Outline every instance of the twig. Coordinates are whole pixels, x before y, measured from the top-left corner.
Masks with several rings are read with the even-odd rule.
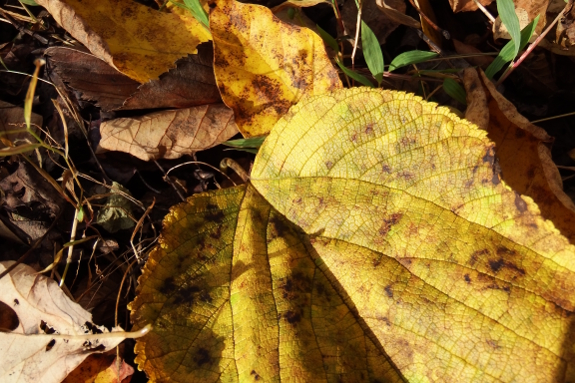
[[[450,40],[451,37],[449,32],[446,30],[441,28],[434,23],[426,14],[421,11],[419,7],[415,4],[414,0],[409,0],[411,4],[415,9],[425,20],[430,26],[438,32],[441,33],[446,40]]]
[[[361,0],[358,0],[357,4],[358,8],[357,20],[356,25],[356,30],[353,48],[351,56],[352,66],[352,70],[355,70],[355,57],[357,50],[359,39],[361,27],[362,6],[363,4]]]
[[[477,6],[487,17],[491,22],[491,23],[495,23],[496,19],[491,14],[478,0],[473,0]]]
[[[564,15],[565,10],[569,5],[568,3],[565,8],[560,12],[554,20],[537,38],[525,51],[520,57],[517,61],[513,62],[497,82],[495,86],[498,86],[518,67],[535,48],[540,42],[544,38],[560,19]]]

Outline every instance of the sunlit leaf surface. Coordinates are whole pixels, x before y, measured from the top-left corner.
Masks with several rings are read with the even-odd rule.
[[[154,331],[137,344],[137,361],[155,381],[306,381],[384,382],[405,380],[416,382],[563,382],[573,380],[573,312],[575,301],[575,250],[550,222],[542,219],[533,201],[514,192],[502,182],[494,169],[494,147],[482,130],[435,105],[404,93],[357,88],[305,99],[279,121],[259,151],[248,186],[194,196],[168,214],[161,243],[151,255],[140,280],[139,294],[131,306],[136,327],[153,322]]]

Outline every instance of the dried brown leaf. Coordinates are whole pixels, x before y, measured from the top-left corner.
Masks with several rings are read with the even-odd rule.
[[[142,160],[162,159],[173,159],[212,147],[230,138],[239,132],[233,118],[233,111],[222,104],[212,104],[183,109],[162,111],[135,118],[120,118],[102,123],[100,128],[102,138],[99,145],[98,151],[107,150],[126,152]]]
[[[76,336],[97,333],[108,333],[107,329],[91,324],[91,314],[67,297],[54,281],[41,275],[37,275],[34,269],[26,265],[20,264],[11,272],[0,280],[0,301],[11,308],[18,317],[18,326],[12,332],[0,332],[0,380],[4,383],[26,383],[30,382],[59,383],[89,355],[95,352],[101,352],[111,349],[123,340],[123,336],[87,340]],[[15,262],[0,262],[0,273]],[[71,335],[62,339],[61,335]]]

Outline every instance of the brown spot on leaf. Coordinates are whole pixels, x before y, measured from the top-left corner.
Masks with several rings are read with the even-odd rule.
[[[210,237],[217,240],[218,239],[220,239],[222,231],[221,226],[218,226],[214,232],[210,233]]]
[[[383,164],[382,167],[382,172],[390,174],[391,173],[391,169],[389,165],[385,164]]]
[[[174,279],[173,277],[169,277],[164,280],[164,281],[163,285],[157,289],[159,292],[165,295],[169,295],[173,293],[177,288],[176,284],[174,283]]]
[[[494,164],[495,158],[495,152],[493,148],[494,147],[490,147],[482,159],[484,163],[488,163],[492,165]]]
[[[284,237],[289,228],[285,221],[278,216],[273,214],[270,218],[269,222],[272,226],[276,234],[277,232],[277,237]]]
[[[334,165],[332,161],[326,161],[325,164],[328,170],[330,170],[333,166]]]
[[[253,369],[250,373],[250,375],[253,375],[255,381],[256,379],[256,381],[260,380],[261,376],[260,378],[259,374],[254,370]]]
[[[498,185],[501,181],[500,180],[499,174],[494,172],[492,177],[491,181],[494,185]]]
[[[223,212],[220,210],[218,206],[210,204],[208,204],[206,208],[206,212],[204,216],[206,221],[220,224],[223,220],[225,216]]]
[[[515,200],[514,200],[517,210],[521,213],[525,212],[527,209],[527,205],[526,203],[516,191],[515,193]]]
[[[53,339],[46,345],[45,350],[46,352],[50,351],[53,347],[55,345],[56,341],[57,340]]]
[[[284,318],[288,321],[288,323],[292,324],[300,322],[302,318],[301,319],[301,314],[291,310],[289,310],[284,314]]]
[[[189,306],[193,305],[194,299],[194,295],[202,290],[197,286],[191,286],[186,286],[178,290],[174,297],[174,304],[179,305],[185,304]]]
[[[403,216],[403,214],[401,213],[394,213],[389,217],[385,219],[384,220],[382,225],[379,230],[379,234],[383,236],[387,234],[391,229],[392,226],[397,224]]]
[[[469,275],[470,274],[465,274],[464,277],[464,281],[465,279],[466,283],[470,284],[471,283],[471,279]]]
[[[472,253],[472,254],[469,260],[469,264],[472,266],[476,264],[478,260],[479,260],[483,257],[482,256],[489,254],[489,251],[486,249],[481,249],[483,250],[478,250]]]
[[[385,290],[386,294],[389,298],[393,298],[393,291],[391,285],[387,285],[384,290]]]
[[[195,356],[194,360],[197,366],[200,367],[205,364],[213,362],[208,350],[204,348],[199,348]]]
[[[357,133],[355,133],[351,136],[350,140],[355,143],[357,140]]]
[[[373,123],[368,123],[364,131],[366,135],[367,134],[372,134],[373,132]]]

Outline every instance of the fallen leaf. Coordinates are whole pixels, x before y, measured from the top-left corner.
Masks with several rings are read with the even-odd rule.
[[[10,332],[0,332],[0,380],[4,383],[27,382],[59,383],[90,354],[111,349],[124,339],[120,334],[116,337],[86,340],[79,335],[108,333],[108,329],[91,324],[91,315],[67,297],[54,281],[37,273],[31,267],[21,264],[0,280],[0,300],[17,315],[18,325]],[[15,262],[0,262],[0,273]],[[115,327],[115,331],[122,330]]]
[[[397,17],[390,17],[388,12],[382,12],[380,6],[372,1],[363,2],[362,11],[362,19],[372,30],[378,39],[380,44],[384,44],[388,36],[402,23],[397,21]],[[344,25],[346,34],[354,38],[356,33],[357,17],[357,4],[353,1],[346,1],[343,6],[341,11],[342,21]],[[395,10],[401,14],[405,14],[406,10],[406,5],[404,0],[384,0],[387,7]]]
[[[294,104],[307,95],[322,94],[342,87],[337,73],[328,58],[321,38],[309,29],[287,24],[274,17],[270,10],[261,6],[241,3],[231,0],[217,0],[210,12],[210,26],[213,36],[215,57],[214,69],[218,86],[224,103],[234,110],[236,122],[241,133],[245,136],[257,136],[267,134],[275,122]]]
[[[51,47],[45,51],[51,69],[66,83],[73,89],[81,93],[83,100],[97,101],[96,105],[107,111],[114,110],[152,109],[167,108],[183,108],[220,102],[221,100],[213,72],[213,51],[211,44],[201,44],[198,48],[198,54],[186,57],[176,62],[177,67],[161,75],[159,79],[140,84],[119,72],[106,63],[90,53],[66,47]]]
[[[91,53],[68,47],[49,47],[45,52],[50,73],[50,77],[54,80],[54,74],[76,91],[81,92],[81,100],[96,101],[96,105],[107,111],[121,107],[125,100],[138,90],[140,83],[124,75]]]
[[[129,383],[135,370],[123,360],[117,360],[116,354],[92,354],[87,358],[75,369],[67,376],[63,383]]]
[[[476,4],[474,0],[449,0],[451,7],[454,12],[461,12],[474,11],[478,10],[478,6]],[[493,2],[493,0],[478,0],[479,3],[484,6],[487,6]]]
[[[9,141],[12,145],[17,146],[22,144],[38,142],[29,134],[25,131],[26,127],[24,121],[24,109],[3,101],[0,101],[0,148],[6,147],[5,142]],[[31,127],[37,134],[38,128],[42,126],[43,117],[35,113],[31,113]]]
[[[191,16],[160,12],[133,1],[105,0],[38,0],[38,4],[44,6],[61,26],[99,58],[129,77],[141,83],[158,78],[159,75],[174,67],[176,60],[197,52],[196,48],[198,44],[210,40],[210,33],[197,21]]]
[[[222,104],[210,104],[184,109],[160,111],[139,117],[127,118],[120,118],[104,122],[100,126],[101,139],[98,151],[107,150],[124,152],[146,161],[154,159],[173,159],[215,146],[237,134],[237,127],[233,120],[234,112]]]
[[[411,94],[355,87],[304,99],[278,121],[257,154],[249,185],[194,196],[167,215],[163,235],[146,263],[131,310],[136,328],[153,322],[154,330],[136,343],[137,362],[154,381],[208,382],[223,381],[339,381],[530,382],[571,381],[575,376],[573,347],[575,296],[575,248],[545,219],[532,199],[518,194],[501,181],[494,165],[496,150],[484,131],[444,109]]]
[[[380,11],[384,13],[389,19],[397,23],[419,29],[421,29],[421,25],[418,21],[411,17],[405,14],[405,8],[402,12],[394,8],[387,4],[386,0],[376,0],[376,4]]]
[[[496,151],[503,180],[517,192],[530,197],[537,203],[543,217],[553,222],[555,226],[571,243],[575,243],[575,203],[565,194],[559,172],[552,159],[550,150],[553,139],[542,129],[532,124],[518,112],[514,105],[501,95],[481,71],[479,75],[473,68],[465,70],[464,82],[468,97],[471,102],[466,113],[466,118],[475,123],[487,132],[489,137],[496,145]]]
[[[331,4],[331,2],[324,0],[288,0],[272,8],[271,9],[274,14],[281,11],[286,8],[293,7],[301,8],[306,7],[312,7],[319,4]]]
[[[215,79],[213,67],[213,50],[211,42],[198,45],[198,54],[189,56],[178,61],[177,68],[173,69],[166,73],[161,75],[159,80],[154,80],[142,85],[135,94],[128,98],[120,109],[122,110],[135,109],[181,108],[218,103],[222,101]]]
[[[110,233],[114,233],[120,230],[130,229],[135,226],[136,222],[132,217],[133,206],[132,202],[120,194],[118,190],[130,195],[129,191],[120,184],[114,181],[110,196],[106,200],[105,204],[98,212],[96,220],[96,223],[100,225]]]

